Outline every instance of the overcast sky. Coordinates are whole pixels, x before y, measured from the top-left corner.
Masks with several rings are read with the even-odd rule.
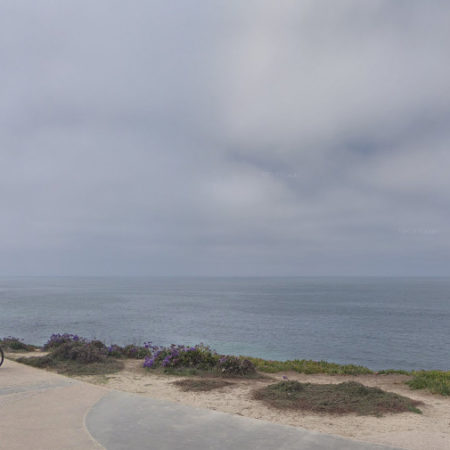
[[[450,2],[437,0],[337,0],[220,0],[132,0],[3,0],[0,4],[0,275],[450,275]]]

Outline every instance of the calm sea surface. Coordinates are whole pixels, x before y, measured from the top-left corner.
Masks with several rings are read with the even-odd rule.
[[[0,278],[0,336],[12,335],[23,338],[27,343],[43,344],[53,332],[68,332],[101,339],[109,343],[141,343],[149,339],[158,344],[181,343],[185,344],[208,343],[220,353],[252,355],[270,359],[311,359],[364,365],[374,369],[390,368],[409,369],[450,369],[450,278],[43,278]]]

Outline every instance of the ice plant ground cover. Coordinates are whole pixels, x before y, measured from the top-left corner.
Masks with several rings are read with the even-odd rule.
[[[275,373],[283,371],[294,371],[299,373],[312,374],[320,373],[334,375],[354,375],[373,374],[374,372],[366,367],[354,365],[343,365],[324,361],[302,360],[274,361],[266,360],[258,358],[248,357],[258,370],[268,373]]]
[[[407,372],[409,371],[391,369],[375,372],[363,366],[344,365],[322,361],[305,360],[273,361],[250,357],[239,357],[231,355],[220,355],[205,344],[190,346],[181,345],[159,346],[147,342],[142,345],[131,344],[123,347],[115,344],[107,346],[99,340],[90,340],[74,334],[63,333],[52,335],[41,349],[50,353],[44,356],[33,356],[29,358],[21,358],[20,362],[40,367],[46,367],[67,374],[112,373],[122,369],[121,359],[130,358],[143,360],[143,367],[150,371],[156,369],[168,374],[187,375],[200,375],[204,372],[224,376],[254,376],[259,373],[272,373],[292,371],[308,374],[347,375],[375,375],[402,374],[411,377],[406,382],[411,389],[426,389],[433,393],[446,396],[450,396],[450,371],[427,370]],[[39,347],[23,343],[21,339],[9,336],[0,340],[0,345],[8,352],[29,352],[38,349]]]
[[[267,386],[258,390],[253,393],[254,399],[262,401],[268,405],[279,409],[306,410],[318,413],[341,414],[348,414],[355,413],[359,415],[371,415],[380,416],[386,413],[412,412],[422,413],[417,407],[421,402],[390,392],[374,387],[368,387],[354,381],[337,384],[321,384],[303,383],[287,380]]]

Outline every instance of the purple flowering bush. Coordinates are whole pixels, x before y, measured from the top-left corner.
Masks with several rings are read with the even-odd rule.
[[[154,346],[149,343],[147,348],[151,354],[145,357],[144,368],[155,368],[159,367],[168,368],[192,368],[206,370],[216,367],[218,359],[217,353],[207,346],[202,344],[191,346],[177,345],[173,344],[169,347],[164,347]]]
[[[73,365],[78,362],[78,366],[95,363],[109,364],[122,358],[143,359],[143,367],[149,369],[161,368],[165,370],[175,369],[183,371],[184,369],[206,371],[219,375],[232,376],[246,376],[256,374],[255,365],[247,359],[240,358],[235,356],[219,355],[208,346],[202,343],[194,346],[178,345],[162,346],[154,345],[150,342],[145,342],[143,346],[132,344],[123,347],[115,344],[107,346],[99,340],[90,340],[74,334],[65,333],[61,334],[57,333],[51,336],[43,348],[48,354],[40,359],[36,364],[60,365],[64,362]],[[4,339],[17,345],[21,344],[18,339],[9,337]]]
[[[150,355],[145,357],[144,368],[153,369],[160,367],[166,369],[195,369],[211,371],[227,376],[246,376],[256,374],[255,366],[248,359],[243,359],[233,356],[220,356],[208,346],[201,344],[194,346],[173,345],[168,347],[149,346]]]
[[[65,333],[61,334],[52,334],[47,342],[43,345],[43,350],[48,351],[67,343],[86,342],[87,340],[78,336],[79,335]]]
[[[123,358],[124,356],[123,349],[121,346],[114,344],[111,345],[107,347],[108,356],[115,358]]]

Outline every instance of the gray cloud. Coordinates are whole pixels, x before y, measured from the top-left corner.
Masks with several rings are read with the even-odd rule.
[[[118,1],[16,1],[5,1],[0,8],[0,204],[0,274],[87,274],[326,275],[339,274],[448,275],[450,255],[449,219],[450,113],[450,31],[446,20],[450,12],[449,2],[391,1],[248,1],[169,2],[140,0],[126,5]]]

